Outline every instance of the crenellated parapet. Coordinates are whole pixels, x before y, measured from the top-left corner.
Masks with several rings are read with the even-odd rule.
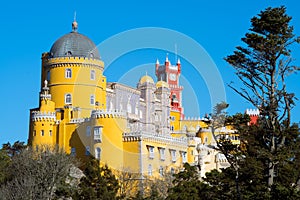
[[[259,113],[259,109],[246,109],[246,114],[248,114],[250,116],[259,116],[260,112]]]
[[[93,119],[94,118],[98,119],[101,118],[126,118],[126,113],[124,111],[112,110],[93,110],[91,115]]]
[[[83,57],[58,57],[56,58],[48,58],[44,60],[43,65],[45,67],[60,67],[79,66],[96,67],[100,67],[103,71],[104,66],[104,62],[100,60],[91,58]]]
[[[188,144],[188,140],[186,137],[176,138],[169,135],[162,134],[149,132],[139,131],[137,132],[123,133],[123,140],[124,142],[141,141],[141,140],[146,141],[158,143],[163,144],[171,144],[173,145],[182,147],[183,146],[187,146]]]
[[[48,112],[36,111],[32,111],[32,115],[31,120],[34,121],[56,121],[56,113],[54,112]]]

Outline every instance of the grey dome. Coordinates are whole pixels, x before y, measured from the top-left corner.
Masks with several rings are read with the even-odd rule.
[[[75,31],[73,31],[63,36],[56,41],[51,48],[50,52],[50,56],[51,58],[62,57],[85,57],[89,58],[100,59],[100,56],[97,48],[95,44],[87,37]]]

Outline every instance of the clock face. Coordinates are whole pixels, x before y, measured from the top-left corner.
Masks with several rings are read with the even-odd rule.
[[[170,80],[171,80],[175,81],[176,79],[176,74],[171,73],[170,76]]]

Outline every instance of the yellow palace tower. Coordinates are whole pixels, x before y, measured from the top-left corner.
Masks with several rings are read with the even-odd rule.
[[[46,145],[57,145],[65,150],[69,154],[78,157],[83,161],[91,155],[115,170],[126,169],[144,176],[163,177],[166,172],[174,173],[182,168],[184,163],[188,162],[192,165],[201,165],[201,175],[212,169],[225,167],[222,155],[209,145],[214,144],[210,131],[206,129],[203,119],[197,118],[193,119],[185,118],[182,102],[182,88],[179,84],[179,77],[182,70],[180,60],[173,66],[167,57],[164,65],[160,65],[158,61],[155,66],[158,81],[155,83],[151,76],[146,75],[140,78],[136,88],[113,82],[106,82],[106,78],[103,74],[104,66],[96,45],[87,37],[77,32],[78,25],[75,20],[72,24],[72,31],[58,39],[52,46],[49,52],[42,54],[41,79],[41,88],[39,106],[30,110],[30,123],[28,144],[33,146]],[[232,134],[233,130],[228,130],[224,127],[221,134]]]

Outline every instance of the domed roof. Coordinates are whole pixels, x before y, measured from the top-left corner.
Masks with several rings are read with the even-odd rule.
[[[97,48],[95,44],[87,37],[77,32],[77,22],[73,22],[72,25],[73,31],[63,36],[56,41],[51,48],[50,52],[50,56],[51,58],[62,57],[85,57],[89,58],[100,59],[100,56]]]
[[[153,77],[151,77],[147,75],[146,75],[142,77],[141,78],[139,82],[141,84],[143,84],[147,82],[149,83],[153,83],[154,85],[154,82],[152,78]]]
[[[156,87],[159,88],[163,87],[168,88],[169,88],[169,86],[167,82],[163,81],[159,81],[156,83]]]

